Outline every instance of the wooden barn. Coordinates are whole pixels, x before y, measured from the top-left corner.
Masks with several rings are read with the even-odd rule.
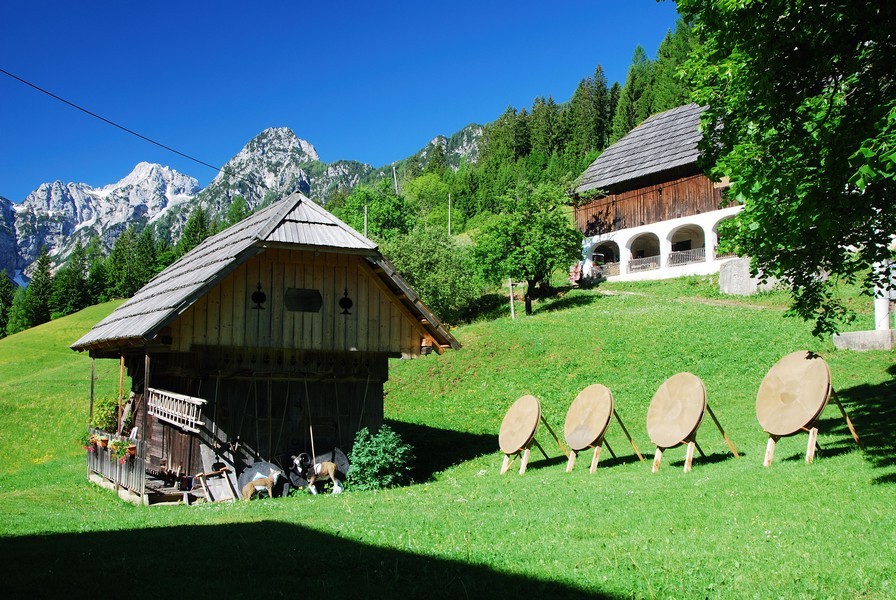
[[[694,272],[717,270],[718,224],[739,212],[740,206],[725,206],[722,195],[725,186],[713,183],[699,168],[700,116],[704,109],[695,104],[688,104],[652,116],[603,152],[582,175],[575,192],[580,201],[575,210],[576,225],[585,236],[585,269],[600,268],[608,276],[641,275],[648,271],[658,270],[657,276],[681,276],[686,265],[701,265]]]
[[[236,447],[231,466],[235,471],[261,460],[285,465],[291,455],[314,450],[320,453],[336,447],[348,452],[359,428],[379,429],[383,419],[383,386],[388,377],[388,358],[410,358],[461,346],[382,255],[375,244],[301,194],[292,194],[212,237],[174,263],[70,347],[93,357],[118,360],[132,382],[126,412],[132,415],[135,456],[120,463],[104,459],[105,450],[88,453],[89,471],[150,503],[155,478],[175,473],[191,476],[220,465],[223,447]],[[111,433],[128,436],[129,430]]]

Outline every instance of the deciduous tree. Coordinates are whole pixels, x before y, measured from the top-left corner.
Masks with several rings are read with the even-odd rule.
[[[896,222],[896,3],[871,1],[781,0],[734,2],[715,0],[678,0],[682,16],[693,21],[702,46],[687,65],[693,75],[696,101],[706,106],[702,155],[715,177],[730,177],[730,196],[745,206],[737,218],[736,250],[751,257],[754,272],[783,279],[791,287],[793,312],[815,323],[816,335],[836,330],[850,311],[836,298],[836,280],[861,277],[869,287],[887,284],[885,272],[873,267],[894,258],[892,243]]]

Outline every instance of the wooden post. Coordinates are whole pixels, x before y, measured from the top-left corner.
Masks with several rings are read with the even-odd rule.
[[[697,444],[693,441],[688,442],[684,467],[684,472],[687,473],[691,471],[695,448]]]
[[[510,455],[505,454],[503,460],[501,469],[500,474],[504,475],[508,469],[511,463],[511,459]]]
[[[567,464],[566,470],[567,474],[573,470],[577,455],[576,451],[570,451],[570,452]]]
[[[601,446],[600,444],[595,447],[592,460],[590,467],[589,473],[594,474],[596,471],[601,451]]]
[[[601,439],[601,444],[606,446],[611,455],[613,459],[617,458],[616,454],[615,454],[610,445],[605,439]]]
[[[519,472],[520,475],[524,474],[526,470],[530,456],[530,450],[528,447],[524,449],[522,456],[522,460]]]
[[[813,427],[809,429],[809,433],[807,449],[806,456],[806,463],[809,464],[813,462],[815,456],[817,441],[818,429],[817,427]]]
[[[514,294],[512,278],[508,278],[508,282],[510,293],[510,310],[512,319],[515,320]]]
[[[777,440],[775,436],[770,435],[767,444],[763,466],[768,468],[772,463]]]
[[[148,401],[150,382],[150,355],[146,351],[144,365],[144,383],[142,409],[142,421],[141,430],[139,434],[140,439],[144,442],[147,455],[149,450],[147,440],[147,423]],[[141,492],[142,502],[144,505],[148,505],[148,496],[146,492],[145,477]]]
[[[88,423],[92,426],[93,422],[94,394],[95,396],[95,357],[91,357],[91,369],[90,392],[89,417]]]
[[[652,473],[658,473],[660,466],[663,452],[661,448],[657,447],[655,453],[652,469]]]

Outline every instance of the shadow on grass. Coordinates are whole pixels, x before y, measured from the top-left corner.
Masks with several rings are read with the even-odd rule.
[[[563,295],[555,299],[542,300],[539,306],[535,311],[536,313],[545,312],[551,312],[589,305],[604,297],[597,294],[577,294],[575,295]]]
[[[281,522],[267,521],[255,523],[176,527],[138,530],[0,538],[0,559],[7,573],[16,575],[5,579],[5,598],[94,598],[113,589],[130,598],[181,596],[208,598],[266,598],[288,596],[343,598],[462,598],[541,597],[561,598],[610,597],[551,582],[498,572],[486,567],[373,546]]]
[[[896,466],[896,378],[876,385],[865,384],[836,391],[855,428],[864,450],[864,457],[875,467],[891,471],[875,479],[873,483],[896,483],[896,472],[891,472]],[[857,446],[833,398],[826,407],[818,424],[821,439],[819,457],[833,457],[856,450]],[[805,452],[784,460],[804,460]],[[896,364],[888,369],[889,374],[896,376]]]
[[[413,446],[415,457],[410,476],[415,482],[423,482],[431,480],[434,474],[453,466],[473,459],[485,454],[498,452],[498,436],[454,431],[436,428],[428,426],[386,419],[385,423],[397,433],[407,443]]]
[[[739,459],[730,452],[715,452],[702,457],[696,452],[691,465],[695,468],[700,465],[715,464],[731,460],[742,460],[747,455],[740,449],[738,449]],[[669,465],[676,468],[683,468],[685,461],[684,459],[670,461]]]

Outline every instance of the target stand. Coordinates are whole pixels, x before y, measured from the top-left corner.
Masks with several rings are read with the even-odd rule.
[[[610,423],[611,417],[615,417],[640,460],[644,460],[635,443],[615,409],[613,396],[610,390],[601,384],[593,384],[581,391],[570,406],[566,416],[564,431],[565,438],[570,450],[566,472],[572,472],[578,453],[592,447],[594,451],[589,472],[592,473],[596,471],[602,447],[606,446],[611,455],[617,458],[609,444],[604,438]]]
[[[807,432],[809,436],[805,460],[807,464],[813,462],[817,448],[818,422],[831,397],[838,407],[856,444],[862,449],[861,443],[852,423],[832,387],[830,370],[823,358],[811,352],[802,350],[784,356],[769,370],[761,383],[757,393],[756,410],[758,422],[769,435],[763,466],[769,467],[772,462],[777,441],[781,438]]]
[[[736,458],[740,457],[733,443],[725,432],[708,404],[705,386],[700,378],[688,372],[682,372],[670,377],[659,387],[650,404],[647,416],[647,428],[649,437],[656,447],[652,470],[653,474],[659,470],[664,450],[676,447],[683,444],[687,444],[684,473],[691,471],[695,448],[703,458],[705,454],[696,442],[696,433],[707,411]]]
[[[535,445],[546,459],[549,458],[542,447],[535,438],[535,433],[539,423],[543,423],[557,443],[564,455],[568,455],[567,451],[542,415],[540,401],[532,395],[524,395],[515,402],[507,412],[502,422],[499,433],[499,445],[504,457],[500,473],[504,474],[517,456],[521,456],[521,464],[519,474],[525,473],[531,454],[531,445]]]

